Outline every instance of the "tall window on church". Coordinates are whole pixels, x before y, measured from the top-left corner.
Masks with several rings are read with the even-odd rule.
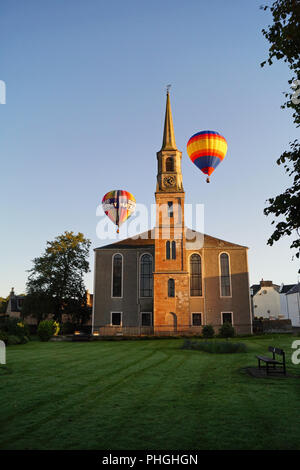
[[[170,257],[170,241],[167,241],[166,244],[166,259],[168,259],[169,261]]]
[[[176,259],[176,242],[174,241],[172,241],[172,259]]]
[[[227,296],[231,296],[231,284],[230,277],[229,262],[229,258],[228,254],[224,253],[223,252],[220,256],[220,260],[221,278],[221,296],[225,297]]]
[[[121,254],[117,254],[113,255],[113,259],[112,280],[112,297],[122,297],[122,280],[123,262],[123,258]]]
[[[173,207],[173,203],[174,202],[170,201],[168,203],[168,217],[172,218],[174,216]]]
[[[168,297],[175,297],[175,280],[173,279],[169,279],[168,282]]]
[[[200,255],[199,255],[195,253],[191,255],[190,260],[190,295],[193,296],[202,296],[202,272],[201,259]]]
[[[140,296],[143,297],[152,297],[153,293],[153,277],[152,256],[149,254],[143,254],[140,260]]]
[[[169,171],[174,171],[174,158],[172,157],[168,157],[166,160],[166,169],[167,173]]]

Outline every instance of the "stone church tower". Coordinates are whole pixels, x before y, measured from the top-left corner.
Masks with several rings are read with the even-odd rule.
[[[155,196],[156,206],[156,223],[153,229],[131,238],[127,238],[95,249],[94,299],[93,304],[92,330],[102,335],[173,335],[180,334],[201,335],[203,325],[212,325],[217,333],[223,323],[228,322],[233,325],[237,333],[247,334],[252,332],[252,321],[250,305],[247,247],[194,231],[185,226],[184,207],[185,196],[181,168],[182,153],[177,149],[174,132],[169,93],[167,91],[165,117],[162,146],[157,155],[157,179]],[[199,244],[199,238],[204,242]]]
[[[167,92],[167,98],[162,148],[157,154],[158,169],[156,193],[155,192],[156,206],[155,251],[155,270],[153,274],[154,286],[154,330],[160,330],[163,324],[167,330],[170,326],[175,330],[189,324],[189,282],[186,261],[186,248],[184,214],[184,207],[185,193],[183,187],[181,167],[182,154],[177,148],[175,139],[169,92]]]

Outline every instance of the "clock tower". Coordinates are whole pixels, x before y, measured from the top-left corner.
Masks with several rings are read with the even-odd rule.
[[[182,182],[181,163],[182,153],[177,149],[175,139],[171,109],[169,92],[167,92],[167,97],[165,118],[163,140],[162,149],[157,153],[158,169],[156,193],[163,192],[184,192]]]
[[[155,195],[156,203],[155,250],[155,271],[153,275],[154,285],[154,330],[158,332],[159,325],[165,325],[165,328],[176,332],[179,325],[181,330],[189,326],[189,281],[187,268],[184,215],[184,201],[185,195],[182,182],[181,163],[182,153],[177,148],[175,139],[169,92],[167,90],[166,108],[162,148],[157,154],[158,167],[156,191]]]

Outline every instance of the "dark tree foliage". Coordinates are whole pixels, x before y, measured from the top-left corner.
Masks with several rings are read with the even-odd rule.
[[[33,267],[30,271],[27,283],[27,294],[22,310],[22,314],[26,316],[31,314],[36,317],[39,321],[47,317],[48,313],[54,315],[54,319],[58,321],[62,320],[62,314],[74,315],[79,320],[87,320],[86,291],[83,280],[83,275],[89,271],[89,265],[88,261],[89,249],[91,242],[80,233],[76,235],[72,232],[67,232],[55,238],[55,241],[47,242],[47,246],[43,255],[33,260]]]
[[[277,0],[270,6],[266,5],[262,7],[265,10],[269,9],[272,14],[273,20],[273,24],[262,30],[264,35],[270,44],[268,59],[261,64],[262,67],[267,63],[271,66],[274,59],[281,60],[287,63],[292,73],[292,76],[288,83],[293,86],[293,90],[284,93],[286,101],[281,108],[291,108],[293,112],[293,120],[297,127],[300,126],[300,101],[299,97],[300,81],[300,0]],[[297,139],[289,144],[289,150],[285,151],[277,160],[277,165],[283,165],[285,170],[292,179],[292,186],[280,195],[268,199],[269,206],[265,208],[264,214],[282,218],[276,225],[275,229],[267,243],[271,245],[285,235],[295,237],[290,247],[296,250],[296,257],[299,258],[300,244],[300,144]],[[271,222],[274,224],[275,220]]]

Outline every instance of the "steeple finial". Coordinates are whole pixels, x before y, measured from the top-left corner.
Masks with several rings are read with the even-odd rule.
[[[161,150],[177,150],[175,139],[173,123],[171,108],[170,101],[169,90],[171,86],[172,85],[167,85],[167,94],[166,107],[165,120],[164,127],[163,142]]]

